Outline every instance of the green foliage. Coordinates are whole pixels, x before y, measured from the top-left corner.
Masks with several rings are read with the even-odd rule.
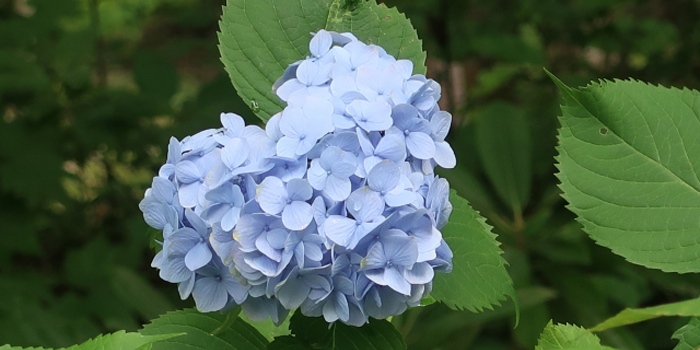
[[[238,93],[264,122],[283,108],[283,104],[270,88],[282,74],[288,65],[307,56],[310,33],[325,29],[341,32],[350,31],[363,41],[382,45],[391,54],[397,57],[413,60],[417,73],[425,72],[424,62],[426,57],[416,33],[407,18],[395,9],[390,9],[374,0],[345,2],[340,0],[301,0],[297,1],[275,0],[229,0],[220,21],[219,46],[222,60]]]
[[[554,324],[550,321],[545,328],[541,335],[535,350],[603,350],[605,349],[612,350],[612,348],[602,346],[598,337],[583,328],[574,325],[566,324]]]
[[[626,309],[592,328],[591,331],[602,331],[613,328],[627,325],[665,316],[700,316],[700,298],[680,302],[639,309]]]
[[[130,332],[120,331],[112,334],[100,335],[95,338],[78,345],[71,346],[63,349],[68,350],[150,350],[155,342],[181,336],[182,333],[163,334],[146,336],[135,332]],[[45,348],[30,348],[12,347],[8,345],[0,346],[0,350],[31,350],[29,349],[41,350]]]
[[[673,350],[697,350],[700,346],[700,320],[695,317],[690,320],[688,324],[682,327],[675,332],[672,336],[673,339],[677,339],[679,341],[678,345]]]
[[[219,329],[226,321],[226,316],[216,313],[201,313],[195,309],[182,310],[170,312],[144,326],[140,333],[146,335],[155,335],[173,333],[187,333],[180,337],[170,339],[154,344],[153,350],[164,349],[172,350],[197,348],[206,349],[210,348],[238,350],[261,349],[266,349],[268,342],[258,331],[240,318],[235,318],[234,322],[223,329]]]
[[[514,106],[501,102],[496,102],[491,104],[481,112],[475,127],[477,148],[487,175],[505,204],[509,205],[518,216],[522,216],[523,209],[529,200],[532,174],[531,166],[532,160],[532,149],[530,135],[521,131],[527,129],[527,121],[523,112]]]
[[[700,162],[700,145],[696,136],[700,131],[699,109],[700,95],[695,91],[657,87],[634,81],[602,81],[578,90],[570,88],[553,77],[566,101],[562,108],[558,164],[561,187],[572,211],[577,214],[587,233],[597,242],[630,261],[648,267],[675,272],[700,272],[700,245],[696,239],[700,231],[697,220],[700,215]]]
[[[454,268],[450,274],[436,274],[434,281],[434,288],[431,296],[453,308],[469,310],[475,312],[497,305],[507,297],[516,298],[511,279],[505,268],[506,262],[501,256],[501,250],[495,236],[483,217],[469,205],[466,200],[453,193],[450,199],[454,207],[452,215],[449,222],[442,230],[443,237],[451,248],[454,254],[453,262]]]
[[[298,312],[291,317],[290,328],[294,336],[285,336],[277,338],[270,345],[269,349],[286,349],[290,350],[303,349],[349,350],[354,349],[383,350],[397,350],[406,349],[406,345],[400,334],[388,321],[371,319],[370,323],[361,327],[348,326],[338,322],[330,325],[321,317],[309,318]]]

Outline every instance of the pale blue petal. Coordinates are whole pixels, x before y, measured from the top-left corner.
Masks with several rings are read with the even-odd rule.
[[[269,258],[277,262],[281,261],[281,252],[271,247],[268,241],[266,234],[262,234],[256,239],[255,244],[256,248],[262,253]]]
[[[222,282],[229,295],[231,295],[237,304],[242,304],[246,300],[248,293],[248,287],[242,285],[232,274],[222,273]]]
[[[256,191],[256,200],[264,211],[269,214],[279,214],[287,204],[288,194],[283,182],[279,179],[275,177],[266,177],[258,187]]]
[[[344,152],[341,148],[337,146],[331,145],[322,152],[320,159],[320,164],[323,169],[327,170],[331,170],[334,164],[343,157]]]
[[[212,258],[212,254],[206,242],[197,243],[186,255],[185,258],[185,264],[190,270],[194,271],[204,266],[210,262]]]
[[[281,228],[271,229],[273,230],[268,231],[266,237],[269,244],[273,249],[278,249],[280,250],[284,248],[285,242],[288,236],[289,236],[289,232]]]
[[[450,145],[446,142],[435,142],[435,154],[433,158],[437,164],[443,168],[450,169],[456,167],[456,159],[455,154],[453,150]]]
[[[234,137],[240,137],[242,134],[245,127],[245,123],[242,117],[234,113],[220,113],[220,119],[222,126],[226,129],[227,133]]]
[[[411,237],[389,237],[382,240],[385,254],[387,260],[392,262],[395,266],[400,266],[411,267],[417,261],[418,255],[418,246],[415,238]]]
[[[361,271],[367,270],[378,269],[383,269],[386,265],[387,259],[384,253],[384,248],[381,242],[376,242],[378,243],[373,244],[369,250],[366,257],[362,260],[361,265]]]
[[[283,136],[278,142],[276,146],[276,154],[281,157],[294,158],[297,156],[297,148],[299,148],[301,141],[297,138],[289,136]]]
[[[203,177],[198,167],[193,162],[189,161],[180,161],[176,166],[175,173],[176,177],[180,182],[184,184],[188,184],[193,182],[197,182],[201,181]]]
[[[408,269],[404,270],[404,277],[409,283],[414,284],[424,284],[428,283],[433,280],[434,275],[434,271],[430,264],[426,262],[421,262],[414,265],[412,269]]]
[[[182,282],[178,285],[178,291],[181,299],[184,300],[188,298],[191,294],[194,288],[195,284],[196,274],[192,273],[190,278],[186,281]]]
[[[240,166],[245,162],[248,157],[250,153],[250,148],[246,140],[239,138],[228,139],[224,144],[224,147],[221,151],[221,159],[224,164],[230,169],[234,169]]]
[[[326,220],[324,224],[324,230],[327,238],[338,245],[346,247],[354,237],[353,237],[357,228],[356,221],[343,216],[335,215],[331,215]]]
[[[294,269],[287,278],[280,284],[276,287],[276,295],[282,305],[286,308],[292,310],[301,306],[304,301],[307,298],[310,291],[310,287],[303,283],[301,279],[297,278],[298,274]],[[298,270],[298,267],[294,268]]]
[[[350,195],[351,191],[351,183],[349,179],[350,178],[333,175],[327,178],[326,185],[324,191],[332,200],[337,201],[343,201]]]
[[[393,267],[387,267],[384,271],[384,279],[387,286],[400,293],[406,295],[410,295],[411,291],[411,286],[406,280],[401,272],[397,268]]]
[[[273,277],[277,275],[278,263],[263,255],[260,255],[255,257],[248,257],[244,258],[245,262],[253,268],[258,271],[269,277]]]
[[[306,88],[306,85],[301,83],[298,79],[290,79],[285,82],[277,89],[276,94],[284,101],[288,101],[291,95],[300,90]]]
[[[189,270],[185,264],[184,259],[180,258],[176,258],[174,259],[168,259],[164,269],[161,270],[159,276],[164,280],[173,283],[178,283],[186,281],[195,273]]]
[[[189,223],[192,228],[202,237],[206,237],[208,233],[208,226],[196,213],[189,209],[185,209],[185,217]]]
[[[384,197],[386,204],[391,207],[398,207],[409,204],[416,200],[417,193],[405,190],[401,190],[396,193],[388,192]]]
[[[307,202],[295,201],[284,207],[282,214],[282,221],[285,226],[286,227],[292,230],[302,230],[310,224],[313,218],[313,211],[311,207]]]
[[[225,214],[222,218],[221,223],[222,228],[227,231],[232,230],[235,226],[239,218],[241,209],[238,207],[231,207]]]
[[[320,57],[329,51],[333,42],[333,38],[329,32],[321,28],[314,36],[311,40],[309,44],[309,48],[312,55],[316,57]]]
[[[448,133],[452,123],[452,117],[450,113],[446,111],[439,111],[432,116],[429,124],[433,135],[437,142],[444,140]]]
[[[427,159],[432,158],[435,154],[435,144],[431,137],[427,134],[422,132],[411,132],[406,138],[406,144],[409,151],[413,156],[419,159]]]
[[[205,277],[207,278],[202,278],[196,281],[192,294],[196,304],[197,309],[201,312],[209,312],[218,311],[224,308],[224,307],[228,301],[228,293],[223,284],[218,281],[213,277]]]
[[[372,190],[378,192],[383,195],[395,188],[399,183],[401,172],[398,165],[390,161],[383,161],[373,167],[367,176],[368,184]]]
[[[313,195],[313,190],[311,186],[308,181],[301,179],[293,179],[288,182],[286,187],[289,199],[293,201],[305,201],[310,199]]]
[[[313,159],[308,171],[307,176],[308,181],[313,188],[317,190],[323,190],[326,185],[326,180],[328,176],[328,171],[321,166],[319,159]]]
[[[342,178],[348,178],[354,173],[356,169],[356,164],[345,161],[338,161],[332,166],[331,171],[333,175]]]
[[[196,182],[189,183],[181,185],[178,190],[178,199],[181,206],[185,208],[191,208],[196,206],[200,202],[198,201],[200,189],[202,187],[202,183],[196,181]]]
[[[376,147],[373,154],[382,158],[390,160],[394,162],[403,162],[406,158],[407,155],[406,150],[406,146],[403,139],[395,135],[385,135],[379,142]]]

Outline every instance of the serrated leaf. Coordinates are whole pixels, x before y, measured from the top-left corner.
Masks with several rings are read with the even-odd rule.
[[[271,90],[272,85],[282,74],[288,65],[309,55],[308,44],[311,38],[310,33],[323,29],[338,31],[350,31],[362,41],[382,45],[388,53],[398,58],[411,59],[414,63],[416,73],[425,73],[425,53],[421,48],[421,43],[409,20],[395,9],[390,9],[374,0],[349,2],[339,0],[229,0],[225,6],[220,24],[219,47],[224,65],[238,93],[264,122],[285,106]]]
[[[613,350],[612,348],[604,346],[600,344],[600,339],[595,335],[583,328],[575,325],[565,324],[554,324],[551,320],[545,328],[540,336],[535,350]]]
[[[640,322],[664,316],[700,316],[700,298],[680,302],[665,304],[653,307],[634,309],[627,308],[616,315],[595,326],[590,330],[596,332]]]
[[[684,326],[679,329],[672,335],[672,339],[676,339],[680,341],[674,349],[675,350],[696,350],[700,348],[700,320],[697,318],[692,318],[687,325]]]
[[[369,323],[359,327],[348,326],[338,322],[329,325],[322,317],[307,317],[297,312],[291,317],[290,328],[294,336],[287,336],[278,338],[270,345],[270,349],[302,349],[349,350],[363,349],[370,350],[406,350],[406,345],[401,335],[390,322],[383,320],[370,319]]]
[[[491,227],[479,213],[472,208],[466,200],[453,192],[450,197],[451,202],[454,208],[449,222],[442,230],[443,237],[454,253],[453,263],[454,267],[451,273],[437,273],[434,279],[432,297],[454,309],[465,309],[475,312],[498,305],[509,296],[515,300],[515,293],[511,279],[505,268],[506,262],[501,255],[502,253],[495,235],[491,231]]]
[[[100,335],[81,344],[62,349],[69,350],[146,350],[151,349],[151,345],[156,342],[180,336],[182,333],[173,333],[153,335],[143,335],[136,332],[131,332],[119,331],[114,333],[105,335]],[[32,348],[13,347],[9,345],[2,345],[0,350],[50,350],[48,349],[30,347]]]
[[[289,328],[290,318],[288,317],[278,326],[275,325],[273,321],[269,318],[264,321],[258,321],[260,322],[252,321],[243,314],[240,314],[239,317],[243,319],[257,330],[262,335],[269,341],[273,341],[277,337],[285,336],[290,334],[291,332]]]
[[[596,242],[633,263],[670,272],[700,272],[700,183],[700,99],[700,94],[696,91],[664,88],[635,81],[601,81],[577,90],[568,87],[551,75],[564,97],[563,115],[560,119],[558,169],[564,198],[571,204],[567,207],[578,215],[578,220],[587,232]]]
[[[226,321],[226,316],[219,313],[201,313],[194,309],[186,309],[167,313],[144,326],[140,333],[146,335],[153,335],[177,332],[186,334],[177,338],[169,339],[153,345],[153,350],[187,350],[198,349],[245,350],[266,349],[268,342],[260,333],[242,319],[238,318],[227,329],[219,331],[215,335],[211,334],[220,327]]]
[[[531,142],[528,124],[523,111],[505,102],[494,102],[487,106],[480,114],[480,118],[475,124],[476,132],[477,149],[486,173],[497,192],[503,202],[511,207],[516,215],[520,216],[529,199],[532,174],[531,164],[532,160]]]

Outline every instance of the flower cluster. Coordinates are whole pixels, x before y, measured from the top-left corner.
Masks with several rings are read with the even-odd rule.
[[[381,319],[403,313],[407,307],[418,305],[431,289],[434,272],[450,272],[452,253],[439,232],[450,216],[449,183],[433,174],[435,165],[451,169],[455,164],[454,152],[444,140],[451,124],[451,114],[439,110],[440,85],[422,75],[412,75],[413,65],[409,60],[397,60],[378,46],[364,44],[348,33],[334,33],[321,30],[310,39],[310,57],[291,65],[272,88],[288,106],[269,120],[265,128],[245,125],[242,118],[229,112],[221,115],[222,128],[206,130],[180,140],[171,138],[167,158],[140,205],[147,224],[163,232],[162,249],[152,261],[163,280],[178,284],[180,296],[184,299],[192,295],[200,312],[220,311],[239,305],[251,320],[270,318],[279,324],[290,310],[298,308],[307,316],[322,316],[329,322],[338,321],[359,327],[371,317]]]

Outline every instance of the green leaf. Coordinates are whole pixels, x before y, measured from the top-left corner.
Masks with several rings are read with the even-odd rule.
[[[79,345],[74,345],[64,350],[146,350],[151,349],[152,344],[156,342],[180,336],[183,333],[175,333],[152,335],[148,336],[133,332],[118,331],[114,333],[105,335],[100,335]],[[12,347],[9,345],[2,345],[0,350],[26,350],[33,349],[40,350],[45,348],[30,348]]]
[[[401,350],[406,349],[406,345],[401,335],[390,322],[383,320],[370,319],[371,322],[360,327],[347,326],[339,322],[330,325],[321,317],[307,317],[298,312],[291,317],[290,327],[294,337],[286,336],[278,338],[270,344],[270,349],[300,349],[349,350],[363,349],[372,350]]]
[[[167,350],[216,349],[224,350],[229,349],[235,350],[266,349],[268,342],[262,335],[246,322],[237,318],[229,328],[212,335],[225,321],[226,316],[219,313],[201,313],[194,309],[186,309],[168,313],[144,326],[140,333],[147,335],[153,335],[179,332],[187,335],[154,344],[153,350],[163,349]]]
[[[341,32],[350,31],[363,41],[380,45],[389,53],[398,58],[409,59],[414,62],[416,73],[425,73],[425,53],[415,31],[406,17],[393,8],[389,8],[374,1],[308,0],[229,0],[225,6],[220,24],[219,47],[224,65],[238,93],[264,122],[283,108],[284,104],[271,90],[272,85],[282,74],[289,64],[305,58],[309,54],[308,47],[312,32],[325,29]]]
[[[289,335],[291,332],[289,328],[290,318],[288,317],[278,326],[275,325],[273,321],[269,318],[264,321],[260,321],[258,322],[249,320],[244,314],[238,316],[243,319],[257,330],[262,335],[269,341],[273,341],[277,337]]]
[[[532,174],[532,149],[528,123],[522,110],[510,104],[503,102],[495,102],[488,105],[480,114],[480,118],[475,125],[476,133],[477,149],[487,174],[501,199],[512,208],[516,216],[522,217],[522,212],[529,199]]]
[[[509,296],[515,300],[515,293],[511,279],[505,268],[506,262],[501,255],[502,253],[495,235],[491,232],[491,228],[482,216],[470,206],[468,202],[454,193],[449,197],[454,208],[449,222],[442,230],[443,237],[454,253],[453,263],[454,267],[452,272],[447,274],[441,273],[435,275],[433,286],[432,297],[454,309],[467,309],[474,312],[481,311],[485,308],[491,309],[493,305],[498,305]]]
[[[614,316],[590,329],[595,332],[602,331],[612,328],[628,325],[664,316],[700,316],[700,298],[689,300],[652,307],[636,309],[626,309]]]
[[[695,91],[653,86],[637,81],[601,81],[577,90],[568,87],[551,74],[565,99],[560,120],[558,156],[559,177],[564,198],[571,204],[567,207],[578,215],[578,220],[587,232],[596,242],[633,263],[670,272],[700,272],[700,242],[697,238],[700,234],[700,160],[700,94]]]
[[[688,324],[684,326],[679,329],[672,335],[672,339],[680,340],[678,344],[673,350],[697,350],[700,346],[700,320],[697,318],[692,318]]]
[[[554,325],[551,320],[545,328],[540,337],[535,350],[612,350],[612,348],[600,345],[600,339],[595,335],[583,328],[574,325],[566,324],[560,324]]]

